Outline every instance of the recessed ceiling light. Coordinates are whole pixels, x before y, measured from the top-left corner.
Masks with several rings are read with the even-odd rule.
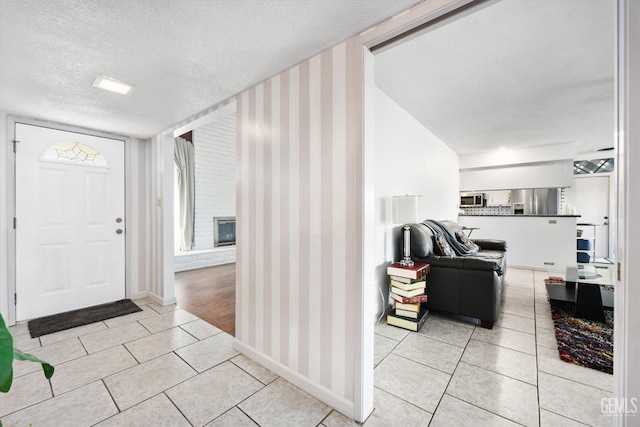
[[[122,82],[116,79],[105,76],[97,76],[92,86],[102,89],[114,92],[121,94],[127,94],[133,87],[132,85]]]

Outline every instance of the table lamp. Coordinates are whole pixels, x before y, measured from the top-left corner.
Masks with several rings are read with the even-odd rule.
[[[415,264],[411,259],[410,234],[410,226],[407,224],[419,222],[422,214],[422,196],[407,195],[403,196],[394,196],[392,199],[393,203],[392,212],[392,222],[398,224],[404,224],[402,231],[403,248],[402,251],[403,258],[400,262],[401,265],[406,266],[412,266]]]

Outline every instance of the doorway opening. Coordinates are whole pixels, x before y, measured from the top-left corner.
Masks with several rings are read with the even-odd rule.
[[[229,104],[175,131],[176,140],[174,178],[175,294],[179,306],[231,335],[235,334],[235,223],[236,201],[236,121],[235,104]]]
[[[590,262],[613,264],[615,259],[615,240],[616,220],[614,214],[616,197],[615,176],[614,171],[616,167],[611,149],[606,151],[583,155],[574,162],[574,185],[570,188],[565,189],[565,201],[573,206],[581,217],[579,223],[588,225],[581,227],[582,237],[591,242],[587,253],[590,257]]]
[[[399,259],[399,225],[391,225],[391,196],[413,194],[426,196],[424,218],[458,220],[458,203],[450,197],[451,187],[458,196],[460,159],[472,155],[498,158],[501,149],[510,148],[524,150],[537,145],[575,142],[578,154],[616,145],[615,124],[615,3],[601,3],[601,13],[588,16],[548,9],[541,25],[531,23],[540,17],[541,10],[525,11],[528,6],[540,7],[538,3],[489,1],[479,3],[417,30],[409,30],[406,37],[400,36],[371,49],[373,57],[364,73],[376,84],[366,85],[366,118],[375,115],[375,139],[367,143],[375,155],[375,189],[376,242],[375,264],[371,262],[380,294],[376,320],[393,308],[387,301],[389,284],[384,265]],[[581,60],[600,64],[595,75],[580,75],[571,71]],[[377,364],[382,363],[379,353],[384,345],[391,347],[387,336],[375,335]],[[597,48],[583,51],[585,35],[598,34]],[[585,124],[573,127],[581,132],[590,128],[589,134],[571,136],[567,124],[575,120]],[[544,5],[574,9],[570,3],[558,1]],[[575,229],[567,242],[575,250]],[[533,280],[542,271],[530,270],[527,274]],[[539,306],[531,291],[531,307]],[[506,181],[504,186],[485,190],[511,189]],[[612,208],[610,214],[600,216],[616,217]],[[524,33],[537,30],[546,34]],[[582,29],[569,33],[582,25]]]
[[[598,150],[607,149],[606,157],[615,157],[614,113],[615,11],[614,3],[601,2],[599,11],[585,10],[580,13],[564,13],[572,8],[572,3],[565,1],[545,3],[545,8],[528,1],[487,1],[455,11],[371,48],[373,84],[369,86],[370,105],[375,105],[375,186],[378,226],[376,266],[397,259],[399,226],[390,225],[390,197],[402,194],[416,194],[425,197],[425,218],[458,220],[459,201],[455,199],[461,183],[460,164],[476,159],[475,167],[487,176],[501,171],[494,167],[502,153],[515,153],[523,158],[513,162],[523,165],[538,160],[527,156],[527,150],[540,147],[551,164],[555,155],[568,164]],[[607,230],[614,230],[614,179],[610,179],[608,189],[597,203],[603,212],[588,221],[598,223],[598,259],[615,261],[614,236]],[[508,181],[483,179],[488,188],[473,188],[477,191],[510,189]],[[383,296],[389,291],[383,269],[378,268],[376,281]],[[573,157],[553,148],[568,142],[575,146]],[[379,299],[378,316],[390,307],[384,297]],[[572,170],[567,168],[563,182],[588,182],[572,178]],[[578,205],[585,214],[594,204],[585,200]],[[533,176],[530,188],[549,187],[548,180],[535,186]],[[572,197],[571,185],[556,185],[565,188],[568,198]]]

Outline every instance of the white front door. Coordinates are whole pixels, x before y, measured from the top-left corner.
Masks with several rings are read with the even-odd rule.
[[[16,149],[16,317],[18,321],[123,299],[125,294],[124,179],[124,141],[16,123]]]

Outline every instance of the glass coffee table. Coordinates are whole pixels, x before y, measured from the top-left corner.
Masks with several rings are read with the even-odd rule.
[[[614,287],[613,274],[614,265],[575,264],[573,265],[545,262],[545,268],[549,278],[545,281],[548,295],[550,301],[575,303],[575,317],[600,321],[604,321],[604,309],[614,309],[614,292],[601,288]]]

